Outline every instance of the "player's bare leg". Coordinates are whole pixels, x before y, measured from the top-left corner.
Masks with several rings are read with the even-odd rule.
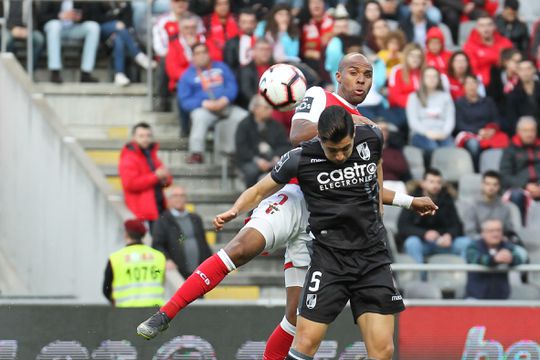
[[[311,321],[301,316],[297,316],[297,331],[293,343],[293,345],[288,355],[285,360],[312,360],[326,334],[328,328],[328,324]]]
[[[375,313],[365,313],[357,318],[357,323],[359,327],[368,352],[368,357],[379,360],[391,360],[394,352],[394,343],[393,341],[395,317],[394,315],[386,315]]]
[[[282,321],[277,326],[269,338],[266,345],[265,351],[263,356],[263,360],[282,360],[287,356],[296,332],[297,313],[298,303],[302,290],[302,286],[290,286],[286,288],[286,313]]]
[[[244,228],[221,250],[203,262],[186,280],[169,301],[156,313],[137,327],[137,334],[147,339],[151,339],[169,327],[169,323],[177,314],[181,310],[191,303],[216,287],[225,277],[230,272],[238,267],[243,265],[258,255],[264,250],[266,243],[265,239],[260,232],[252,228]]]

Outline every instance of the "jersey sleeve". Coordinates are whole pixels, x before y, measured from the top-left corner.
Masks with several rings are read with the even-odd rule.
[[[298,168],[301,156],[302,148],[296,148],[291,150],[283,155],[274,167],[271,172],[271,176],[274,181],[280,184],[286,184],[292,179],[297,176]]]
[[[320,115],[326,106],[326,95],[323,88],[315,86],[310,88],[306,91],[305,95],[302,101],[296,108],[295,113],[293,116],[292,121],[299,119],[304,119],[316,123],[318,123]]]
[[[382,132],[378,126],[368,125],[366,126],[368,126],[371,128],[375,135],[378,140],[379,144],[379,152],[381,155],[381,160],[382,158],[382,154],[384,142],[384,140]]]

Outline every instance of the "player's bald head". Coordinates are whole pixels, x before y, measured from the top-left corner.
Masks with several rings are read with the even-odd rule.
[[[356,53],[350,53],[344,56],[340,62],[339,64],[338,71],[341,72],[345,69],[352,66],[354,67],[363,66],[367,66],[371,67],[371,65],[368,59],[364,55],[354,52]]]

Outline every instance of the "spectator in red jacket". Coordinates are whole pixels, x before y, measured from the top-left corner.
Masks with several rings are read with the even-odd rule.
[[[415,43],[406,45],[403,51],[401,63],[393,67],[388,78],[388,98],[392,115],[388,120],[401,129],[406,128],[407,119],[404,110],[407,104],[409,95],[418,89],[420,85],[420,75],[424,62],[425,57],[421,46]]]
[[[447,69],[449,60],[452,54],[451,52],[445,49],[445,39],[444,35],[441,30],[437,27],[433,27],[428,30],[426,37],[426,64],[435,68],[443,74],[447,74]]]
[[[463,49],[467,54],[471,60],[472,67],[475,74],[481,76],[483,84],[487,86],[490,82],[490,71],[492,66],[498,65],[501,51],[504,49],[513,47],[511,41],[499,34],[496,30],[494,20],[488,15],[485,14],[478,18],[475,29],[473,29],[466,43],[464,44]]]
[[[210,52],[215,51],[217,56],[216,61],[223,61],[223,53],[226,41],[239,35],[239,29],[237,23],[230,10],[230,0],[214,0],[214,12],[204,18],[204,23],[207,30],[208,45]]]
[[[138,219],[149,221],[150,226],[166,208],[166,203],[162,188],[172,184],[172,178],[168,170],[162,163],[157,156],[159,145],[153,141],[153,137],[151,127],[146,123],[138,123],[133,127],[132,134],[132,141],[126,144],[123,148],[120,156],[119,167],[119,172],[124,192],[124,196],[127,207],[131,210]]]
[[[447,76],[449,83],[450,92],[454,100],[455,100],[465,95],[464,84],[466,77],[470,75],[474,76],[469,58],[467,54],[460,50],[453,53],[449,59],[447,71]],[[485,95],[485,89],[483,84],[479,84],[479,95]]]

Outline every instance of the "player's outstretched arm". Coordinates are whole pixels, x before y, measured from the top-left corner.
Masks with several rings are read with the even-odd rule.
[[[417,213],[422,216],[429,215],[434,215],[438,207],[432,200],[432,199],[426,196],[420,197],[413,197],[403,193],[397,193],[389,189],[383,188],[383,204],[388,205],[399,206],[416,212]]]
[[[222,230],[225,224],[237,217],[240,213],[245,212],[256,207],[262,200],[280,190],[284,185],[278,183],[273,180],[270,174],[268,174],[257,183],[243,192],[230,209],[216,216],[213,223],[216,230]]]

